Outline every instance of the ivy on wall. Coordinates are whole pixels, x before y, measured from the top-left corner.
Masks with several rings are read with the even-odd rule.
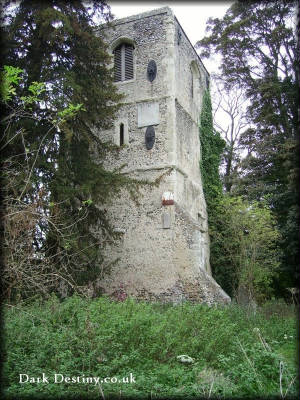
[[[210,238],[210,262],[213,275],[215,279],[228,294],[232,297],[231,282],[233,279],[233,274],[227,272],[231,263],[229,260],[229,267],[224,269],[224,260],[222,256],[223,249],[220,245],[220,241],[216,240],[215,232],[224,231],[219,217],[220,209],[220,205],[223,201],[223,197],[222,184],[219,173],[219,168],[221,161],[221,156],[225,146],[225,141],[221,138],[220,133],[214,130],[213,123],[211,98],[208,89],[203,94],[202,109],[200,119],[199,134],[201,146],[201,152],[200,167],[204,194],[207,206],[209,234]]]
[[[215,131],[213,127],[212,108],[210,94],[208,90],[206,90],[203,96],[202,109],[200,119],[200,126],[199,131],[201,147],[201,156],[200,167],[204,192],[207,205],[208,217],[209,220],[216,202],[222,194],[222,185],[219,173],[219,168],[221,161],[221,155],[225,146],[225,142],[221,137],[219,132]]]

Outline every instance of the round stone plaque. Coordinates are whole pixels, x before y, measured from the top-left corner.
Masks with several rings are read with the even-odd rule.
[[[148,126],[146,130],[145,137],[145,142],[147,150],[148,150],[152,149],[155,142],[155,131],[153,126]]]
[[[148,63],[147,72],[147,77],[150,82],[154,81],[154,80],[156,77],[157,72],[157,68],[156,64],[154,60],[152,60]]]

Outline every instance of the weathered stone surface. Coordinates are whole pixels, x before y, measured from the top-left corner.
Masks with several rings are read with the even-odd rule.
[[[162,226],[164,229],[168,229],[171,228],[171,218],[169,213],[165,212],[163,212],[162,217]]]
[[[138,127],[144,127],[154,125],[158,125],[160,121],[159,112],[159,104],[157,103],[140,103],[142,104],[138,104]]]
[[[106,247],[106,255],[108,262],[116,261],[111,267],[109,272],[100,277],[96,285],[105,292],[112,295],[121,285],[126,294],[141,299],[175,303],[186,300],[211,304],[230,302],[229,298],[211,276],[209,260],[209,240],[206,208],[199,166],[201,151],[198,122],[202,104],[202,97],[209,75],[191,44],[179,25],[170,8],[166,7],[160,9],[115,21],[109,27],[105,26],[98,31],[100,35],[105,33],[111,52],[115,45],[125,40],[134,45],[134,78],[129,81],[117,82],[117,86],[125,95],[116,120],[116,126],[110,130],[99,132],[101,139],[117,142],[118,126],[123,122],[127,146],[120,147],[117,157],[108,156],[105,166],[112,169],[127,164],[123,171],[129,173],[132,177],[153,182],[161,176],[159,185],[142,187],[138,206],[134,203],[127,192],[123,191],[108,210],[109,216],[115,228],[123,232],[118,243]],[[145,127],[155,125],[155,144],[149,152],[145,145]],[[150,60],[155,60],[157,67],[157,77],[151,82],[147,79],[147,68]],[[171,205],[163,205],[162,197],[166,191],[175,195]]]

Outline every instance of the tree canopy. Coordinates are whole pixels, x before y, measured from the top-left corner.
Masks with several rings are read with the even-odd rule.
[[[63,264],[68,271],[76,271],[77,282],[86,282],[95,277],[103,259],[99,251],[107,240],[114,236],[106,217],[105,206],[122,187],[129,187],[131,181],[119,170],[109,171],[103,167],[103,159],[111,146],[102,142],[97,133],[101,129],[107,129],[112,123],[121,97],[113,83],[113,74],[109,66],[111,59],[104,40],[95,35],[93,17],[107,21],[111,18],[110,9],[106,2],[95,0],[88,5],[81,1],[68,2],[56,0],[40,1],[21,1],[14,10],[10,11],[10,2],[5,2],[1,29],[3,45],[2,63],[20,69],[23,77],[15,88],[15,95],[5,102],[4,118],[2,124],[5,134],[2,139],[2,161],[7,167],[2,177],[7,195],[23,204],[39,204],[45,217],[52,216],[59,224],[53,225],[45,218],[39,218],[33,241],[36,245],[35,251],[44,257],[52,257],[52,266]],[[25,107],[24,101],[36,81],[40,86],[38,96]],[[14,185],[8,185],[12,169],[14,173]],[[73,118],[67,118],[71,111]],[[20,114],[17,110],[25,111]],[[59,234],[63,229],[64,235]]]
[[[281,274],[278,283],[281,288],[296,284],[298,265],[298,238],[299,192],[298,167],[299,143],[298,136],[299,74],[298,67],[299,45],[296,39],[296,1],[278,1],[270,2],[250,1],[246,2],[236,1],[228,10],[222,19],[209,19],[207,26],[208,36],[198,42],[198,47],[202,49],[202,57],[208,57],[213,50],[221,55],[221,72],[229,89],[233,85],[243,89],[250,103],[247,112],[247,118],[252,127],[243,132],[240,142],[249,153],[241,165],[242,171],[236,192],[252,200],[267,199],[270,208],[276,217],[281,231],[283,256],[281,264]]]

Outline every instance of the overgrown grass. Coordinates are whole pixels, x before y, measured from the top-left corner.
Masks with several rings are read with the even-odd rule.
[[[7,397],[21,396],[31,398],[44,396],[48,398],[62,396],[109,399],[113,394],[122,399],[126,396],[148,398],[196,397],[231,398],[270,396],[297,396],[298,390],[296,310],[289,306],[287,315],[272,313],[272,308],[278,309],[278,305],[267,305],[254,315],[234,305],[223,307],[211,307],[186,303],[174,306],[136,302],[132,298],[122,302],[113,302],[106,298],[88,300],[75,296],[60,302],[54,295],[49,301],[20,306],[8,306],[4,308],[5,328],[4,347],[6,352],[3,373],[6,387],[4,392]],[[54,373],[70,377],[115,377],[120,380],[131,375],[137,383],[103,383],[99,385],[85,383],[53,383]],[[26,374],[31,377],[42,376],[43,372],[49,379],[49,383],[19,383],[19,374]],[[176,358],[184,353],[195,359],[194,364],[182,364]]]

